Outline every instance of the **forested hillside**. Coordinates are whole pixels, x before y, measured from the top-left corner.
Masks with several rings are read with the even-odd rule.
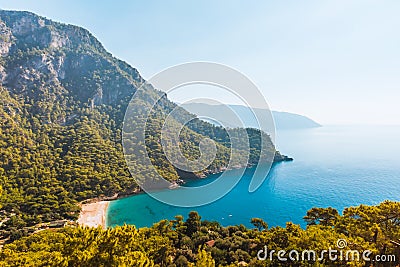
[[[133,173],[129,173],[122,151],[121,138],[122,123],[127,105],[135,92],[145,82],[136,69],[109,54],[97,39],[86,30],[76,26],[57,23],[28,12],[0,10],[0,160],[1,212],[0,216],[2,235],[6,236],[13,232],[19,232],[15,237],[25,233],[20,231],[26,226],[58,219],[76,219],[79,211],[78,202],[89,198],[130,193],[137,187],[136,181],[141,178],[156,184],[158,180],[148,174],[148,169],[138,164]],[[223,129],[197,119],[191,114],[182,109],[179,115],[194,118],[190,123],[182,128],[179,145],[186,158],[194,159],[199,156],[199,142],[206,137],[216,140],[217,156],[210,166],[195,175],[201,175],[225,169],[232,153],[239,155],[246,154],[232,148],[227,132]],[[162,93],[148,84],[145,91],[150,100],[163,95],[151,116],[147,118],[140,118],[140,108],[150,104],[145,101],[134,110],[136,118],[149,120],[146,132],[146,143],[141,150],[149,154],[159,173],[167,180],[174,181],[180,178],[176,169],[166,158],[159,142],[160,130],[166,115],[177,106]],[[245,133],[250,136],[250,155],[249,164],[256,164],[259,159],[261,137],[268,145],[268,149],[275,154],[275,149],[268,135],[253,129],[235,129],[236,137],[240,139]],[[277,151],[276,160],[283,159]]]

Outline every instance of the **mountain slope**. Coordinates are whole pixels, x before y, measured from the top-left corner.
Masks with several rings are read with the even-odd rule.
[[[193,103],[188,103],[182,104],[182,107],[191,112],[195,114],[214,114],[214,118],[216,116],[220,116],[221,121],[228,126],[233,127],[238,127],[242,125],[236,125],[234,117],[230,121],[230,117],[227,111],[227,107],[231,109],[238,114],[243,121],[244,127],[259,128],[257,121],[253,113],[262,115],[262,114],[270,111],[257,108],[251,109],[245,106],[237,105],[229,105],[225,106],[219,105],[215,105],[203,103],[191,102]],[[277,130],[292,129],[300,129],[320,127],[321,125],[310,119],[304,116],[296,114],[285,112],[272,111],[272,115],[275,122],[275,126]]]
[[[122,151],[121,138],[122,125],[125,111],[132,96],[145,81],[136,70],[124,62],[115,58],[103,48],[100,42],[86,30],[76,26],[57,23],[29,12],[8,11],[0,10],[0,92],[1,96],[0,119],[0,175],[2,215],[0,219],[4,221],[0,228],[9,233],[40,222],[64,218],[75,219],[79,210],[77,201],[100,196],[111,196],[119,193],[126,194],[136,189],[138,179],[156,185],[160,182],[157,177],[153,177],[145,166],[136,163],[133,173],[129,173]],[[233,148],[226,131],[222,128],[197,119],[191,114],[181,109],[178,116],[194,119],[182,128],[179,145],[186,158],[195,159],[199,157],[199,142],[206,137],[216,141],[216,159],[206,168],[194,174],[198,176],[225,169],[232,154],[237,155],[242,167],[248,164],[242,146]],[[160,99],[151,115],[147,118],[142,117],[141,108],[148,106],[151,101],[144,101],[133,110],[133,117],[138,121],[147,120],[146,143],[139,149],[141,154],[148,153],[158,172],[168,181],[176,181],[179,177],[177,169],[165,158],[159,139],[162,125],[166,117],[176,106],[163,93],[146,84],[145,91],[147,99]],[[250,147],[249,164],[255,164],[259,161],[261,139],[266,142],[268,150],[275,154],[275,148],[267,134],[255,129],[236,129],[234,133],[239,140],[245,134],[250,135]],[[276,151],[275,160],[283,160],[282,156]],[[134,155],[129,155],[132,162],[140,162]],[[175,126],[181,127],[176,119]]]
[[[299,129],[314,128],[321,127],[322,125],[307,117],[302,115],[287,112],[283,112],[273,111],[273,115],[277,129]]]

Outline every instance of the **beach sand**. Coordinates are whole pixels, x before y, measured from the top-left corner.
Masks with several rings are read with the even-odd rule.
[[[106,227],[106,214],[109,201],[102,201],[98,202],[85,204],[82,204],[81,211],[77,223],[82,226],[95,227],[101,226],[104,230]]]

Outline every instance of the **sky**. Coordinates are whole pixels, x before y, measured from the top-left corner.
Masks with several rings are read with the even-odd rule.
[[[323,124],[400,124],[400,0],[372,0],[238,1],[161,1],[113,1],[75,0],[65,1],[43,0],[0,0],[0,9],[28,10],[56,21],[82,26],[92,32],[112,54],[137,68],[144,78],[148,79],[164,69],[177,64],[195,61],[208,61],[224,64],[240,71],[252,80],[263,93],[272,110],[292,112],[305,115]],[[221,102],[238,104],[235,99],[219,95]],[[173,100],[180,101],[179,97]]]

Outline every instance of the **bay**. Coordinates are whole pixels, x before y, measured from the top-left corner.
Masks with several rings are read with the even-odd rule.
[[[217,221],[223,225],[232,225],[243,224],[251,227],[250,219],[254,217],[262,218],[271,226],[285,226],[286,222],[291,221],[304,227],[303,217],[311,207],[333,207],[341,211],[346,207],[363,204],[372,205],[377,204],[387,199],[400,202],[400,126],[325,126],[325,127],[297,130],[285,130],[277,132],[276,139],[277,148],[284,154],[294,158],[294,162],[285,162],[274,165],[263,184],[256,192],[249,193],[248,188],[253,169],[247,169],[240,181],[233,190],[219,200],[204,206],[193,208],[174,207],[160,202],[145,194],[136,195],[111,202],[107,212],[107,225],[111,227],[118,225],[131,224],[141,227],[148,226],[163,219],[172,219],[179,214],[186,217],[190,211],[197,210],[204,220]],[[218,175],[212,175],[207,178],[189,181],[185,186],[199,186],[218,179]],[[239,171],[229,171],[230,176],[238,175]]]

